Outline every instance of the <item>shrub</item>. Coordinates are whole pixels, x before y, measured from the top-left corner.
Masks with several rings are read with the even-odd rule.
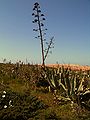
[[[30,95],[25,94],[21,94],[10,91],[6,92],[4,95],[4,93],[0,93],[0,120],[26,120],[35,116],[38,114],[38,110],[42,109],[44,108],[44,104],[35,97],[34,97]]]

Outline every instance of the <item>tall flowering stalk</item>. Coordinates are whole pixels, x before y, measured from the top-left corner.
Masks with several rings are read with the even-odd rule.
[[[33,9],[34,13],[32,13],[32,16],[34,16],[34,20],[31,22],[36,23],[38,24],[38,28],[36,29],[34,29],[32,30],[37,32],[38,31],[39,32],[39,36],[38,36],[34,38],[39,38],[40,40],[41,45],[42,59],[42,65],[45,66],[45,61],[49,52],[50,48],[54,47],[52,46],[53,42],[53,36],[51,39],[49,43],[45,42],[49,45],[48,46],[45,50],[44,47],[44,41],[46,41],[46,38],[45,40],[44,36],[46,33],[44,32],[48,29],[44,29],[44,25],[43,21],[45,21],[44,13],[43,15],[41,12],[39,3],[36,2],[34,5]]]

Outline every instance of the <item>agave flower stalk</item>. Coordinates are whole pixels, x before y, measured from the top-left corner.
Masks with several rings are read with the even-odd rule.
[[[48,48],[44,49],[44,41],[46,41],[46,39],[45,40],[44,35],[46,35],[45,31],[48,30],[43,28],[44,26],[43,20],[44,22],[45,20],[44,14],[41,13],[40,6],[38,2],[37,1],[34,5],[34,8],[33,9],[34,13],[32,13],[32,16],[34,16],[34,21],[31,22],[36,23],[38,24],[38,28],[37,29],[33,29],[33,31],[37,32],[38,31],[39,32],[39,36],[34,38],[39,38],[40,40],[41,45],[42,59],[42,65],[45,66],[45,61],[49,52],[50,48],[53,48],[52,43],[53,45],[53,36],[51,39],[48,45]],[[46,42],[46,43],[47,43],[48,42]],[[45,52],[46,52],[46,53],[45,54]]]

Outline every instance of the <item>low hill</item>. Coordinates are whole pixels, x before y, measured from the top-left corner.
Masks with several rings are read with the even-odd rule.
[[[55,68],[63,66],[65,68],[71,68],[73,70],[80,70],[85,71],[86,70],[90,70],[90,66],[86,66],[88,65],[84,66],[76,64],[46,64],[46,66],[51,67],[55,67]]]

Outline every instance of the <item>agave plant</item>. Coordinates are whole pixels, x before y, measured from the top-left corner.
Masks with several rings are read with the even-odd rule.
[[[88,84],[86,82],[85,75],[79,72],[82,72],[80,71],[72,71],[71,69],[67,68],[65,69],[63,66],[59,68],[51,68],[45,67],[44,72],[45,78],[48,82],[49,84],[49,88],[51,88],[51,90],[55,91],[55,93],[62,88],[63,89],[63,93],[65,93],[65,96],[63,96],[71,101],[75,101],[76,103],[76,100],[78,104],[80,101],[81,98],[79,96],[81,92],[84,93],[86,89],[87,85],[84,84]],[[61,94],[60,97],[61,99]],[[79,98],[80,98],[80,99],[76,99]]]

